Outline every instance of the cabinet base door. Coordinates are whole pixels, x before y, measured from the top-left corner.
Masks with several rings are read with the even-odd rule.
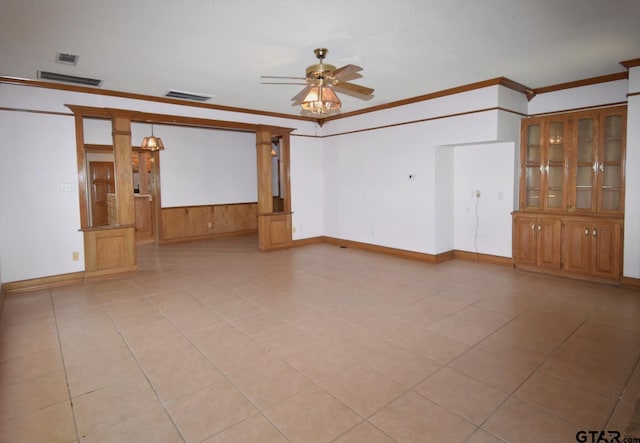
[[[592,252],[591,256],[592,264],[592,274],[598,277],[605,278],[618,279],[620,275],[621,235],[622,229],[620,224],[616,223],[599,223],[592,226]]]
[[[561,268],[561,219],[538,219],[537,244],[537,265],[542,268],[560,270]]]
[[[515,217],[513,229],[514,259],[517,264],[521,264],[536,265],[536,222],[535,218],[527,217]]]
[[[591,272],[591,229],[590,224],[586,221],[565,221],[563,237],[564,261],[564,270],[571,273],[588,274]]]

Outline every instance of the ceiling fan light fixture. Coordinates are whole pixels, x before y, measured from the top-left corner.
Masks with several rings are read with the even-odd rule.
[[[341,107],[341,102],[335,93],[330,87],[320,85],[312,88],[305,97],[301,104],[302,109],[316,114],[323,114],[339,110]]]

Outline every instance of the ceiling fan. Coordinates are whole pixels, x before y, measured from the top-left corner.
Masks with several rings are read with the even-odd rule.
[[[348,82],[363,77],[359,72],[363,68],[350,64],[337,68],[333,65],[323,62],[329,50],[325,48],[318,48],[313,51],[320,62],[306,67],[306,77],[272,76],[260,76],[264,79],[297,80],[299,82],[261,82],[265,84],[296,85],[307,85],[297,95],[292,98],[292,106],[301,105],[302,109],[317,114],[323,114],[339,110],[342,104],[333,90],[361,99],[371,99],[374,89]]]

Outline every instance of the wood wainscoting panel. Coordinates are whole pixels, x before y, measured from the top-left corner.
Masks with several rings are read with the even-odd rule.
[[[126,227],[113,227],[95,230],[84,230],[85,257],[85,271],[90,275],[98,275],[131,271],[136,269],[136,261],[135,226],[128,226]]]
[[[164,208],[161,209],[161,229],[159,242],[164,243],[210,239],[225,236],[251,233],[257,231],[257,202],[241,203],[206,205]]]
[[[161,208],[161,239],[166,240],[184,238],[188,236],[188,229],[187,208],[181,207],[175,208]]]

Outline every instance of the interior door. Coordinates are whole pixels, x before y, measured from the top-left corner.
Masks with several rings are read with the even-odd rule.
[[[115,193],[114,165],[113,162],[89,162],[90,199],[91,214],[92,222],[92,226],[103,226],[108,224],[107,193]]]

